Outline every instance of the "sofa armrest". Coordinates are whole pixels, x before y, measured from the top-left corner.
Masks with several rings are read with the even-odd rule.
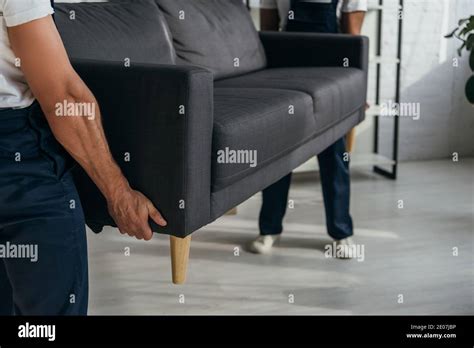
[[[318,67],[340,67],[344,66],[345,59],[348,59],[348,66],[368,71],[368,56],[369,42],[368,37],[339,34],[304,33],[288,32],[260,32],[260,37],[266,52],[269,68],[284,67],[303,67],[307,66]]]
[[[104,128],[113,155],[133,188],[142,192],[153,201],[168,222],[165,228],[159,226],[150,221],[153,231],[180,237],[184,237],[210,221],[211,148],[213,119],[213,77],[211,72],[201,68],[170,65],[134,64],[129,68],[120,63],[77,60],[72,63],[74,68],[92,91],[97,99],[101,110]],[[105,224],[115,226],[107,211],[105,200],[87,175],[79,168],[75,174],[88,225],[96,232],[100,232]]]

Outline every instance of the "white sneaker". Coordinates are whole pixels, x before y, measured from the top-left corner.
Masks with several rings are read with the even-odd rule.
[[[343,259],[351,259],[355,257],[355,256],[351,249],[354,245],[354,243],[351,236],[343,239],[335,241],[337,250],[338,251],[336,254],[336,258]]]
[[[266,254],[270,253],[272,248],[274,244],[278,242],[280,238],[280,235],[263,235],[265,236],[260,236],[249,244],[248,248],[250,252],[258,254]]]

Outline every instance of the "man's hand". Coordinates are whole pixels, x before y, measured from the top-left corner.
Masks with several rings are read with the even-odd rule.
[[[108,209],[110,214],[114,220],[122,234],[127,234],[140,240],[144,239],[148,241],[152,238],[153,234],[148,222],[149,218],[150,218],[156,223],[161,226],[166,226],[166,222],[150,200],[141,193],[128,187],[123,189],[118,190],[112,199],[108,203]]]

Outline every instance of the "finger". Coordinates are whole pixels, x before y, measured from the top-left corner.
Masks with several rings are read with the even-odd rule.
[[[141,236],[142,236],[144,240],[148,241],[152,239],[153,235],[153,233],[151,229],[148,225],[149,224],[144,224],[141,229]]]
[[[150,230],[149,234],[146,234],[143,239],[146,241],[150,241],[153,237],[153,232]]]
[[[131,231],[130,236],[140,240],[141,239],[143,239],[143,228],[140,220],[138,219],[136,219],[131,225],[129,231]]]
[[[150,217],[154,222],[163,227],[167,225],[167,223],[160,213],[154,206],[151,202],[148,205],[148,213]]]
[[[133,237],[135,236],[133,225],[132,226],[128,225],[127,226],[124,230],[128,236]]]
[[[137,222],[134,226],[133,230],[132,228],[133,233],[132,237],[134,237],[139,240],[142,240],[144,238],[143,235],[142,229]]]

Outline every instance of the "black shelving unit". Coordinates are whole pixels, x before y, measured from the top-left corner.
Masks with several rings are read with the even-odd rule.
[[[390,171],[377,165],[373,167],[374,172],[378,174],[393,180],[397,180],[398,170],[398,159],[399,137],[399,117],[395,115],[394,120],[393,133],[392,154],[391,158],[393,162]],[[404,8],[404,0],[399,0],[398,17],[398,30],[396,79],[395,96],[395,102],[400,103],[401,98],[400,94],[402,51],[403,20]],[[383,18],[383,0],[379,0],[377,26],[377,57],[382,58],[382,40]],[[380,115],[374,115],[374,142],[373,146],[375,154],[379,154],[380,150],[379,145],[380,119]],[[377,65],[376,70],[376,88],[375,101],[377,106],[380,106],[381,80],[381,68],[382,60],[380,60]]]

